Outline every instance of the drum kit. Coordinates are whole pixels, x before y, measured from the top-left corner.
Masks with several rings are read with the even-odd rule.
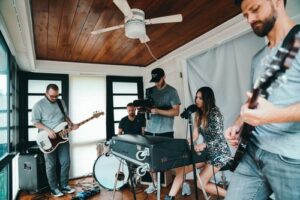
[[[120,189],[121,188],[128,182],[129,176],[129,168],[127,164],[123,159],[116,157],[111,153],[110,142],[105,142],[100,145],[102,145],[101,149],[103,149],[100,156],[97,158],[94,164],[93,169],[93,175],[95,179],[99,184],[102,187],[108,190],[113,190],[113,200],[115,195],[115,191]]]

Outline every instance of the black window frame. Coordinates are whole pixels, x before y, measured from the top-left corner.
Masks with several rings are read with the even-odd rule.
[[[15,128],[19,131],[19,119],[17,116],[19,113],[19,100],[18,102],[19,95],[19,91],[18,89],[19,85],[18,81],[19,69],[15,59],[11,53],[1,31],[0,32],[0,42],[1,44],[7,52],[8,57],[7,60],[8,65],[7,72],[7,77],[8,81],[7,88],[7,131],[7,153],[2,156],[0,160],[0,172],[6,168],[7,168],[7,185],[8,199],[12,199],[12,182],[13,184],[12,175],[12,161],[18,151],[19,140],[18,139],[17,133],[12,133],[10,129]],[[11,119],[11,115],[15,115],[16,119],[14,126],[11,125],[12,121]],[[15,105],[11,99],[12,97],[16,98],[16,103]],[[15,140],[15,144],[11,143]]]
[[[21,153],[25,153],[28,148],[33,146],[37,146],[35,141],[28,141],[28,130],[31,126],[28,125],[28,112],[30,111],[28,108],[28,95],[30,95],[28,92],[28,81],[30,80],[34,80],[61,81],[62,83],[62,88],[59,88],[62,99],[64,99],[64,100],[68,109],[69,97],[69,76],[66,74],[38,73],[26,72],[22,72],[20,78],[22,84],[20,84],[20,110],[21,108],[20,116],[20,151]],[[37,93],[33,95],[44,95],[45,93]]]
[[[138,94],[133,94],[131,95],[136,95],[138,96],[138,99],[142,99],[144,97],[143,84],[143,77],[138,77],[140,76],[134,77],[114,76],[107,76],[106,79],[107,96],[106,99],[107,104],[106,113],[106,127],[107,125],[106,139],[108,140],[116,134],[115,132],[114,125],[117,121],[114,120],[114,109],[126,109],[126,107],[113,107],[114,103],[113,100],[113,96],[116,95],[126,95],[126,96],[131,94],[125,93],[113,93],[113,83],[116,82],[133,83],[137,83]]]

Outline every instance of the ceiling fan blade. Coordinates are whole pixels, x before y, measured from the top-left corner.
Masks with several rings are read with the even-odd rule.
[[[91,32],[91,34],[100,34],[106,32],[107,32],[121,28],[124,28],[124,24],[120,25],[110,27],[97,30]]]
[[[133,14],[129,5],[127,1],[128,0],[113,0],[113,1],[115,4],[121,11],[124,15],[124,16],[128,18],[132,18],[133,16]]]
[[[182,22],[183,19],[181,14],[175,14],[177,15],[173,15],[161,17],[149,19],[146,19],[145,22],[146,25],[154,24],[169,23]]]
[[[139,39],[141,43],[145,43],[150,41],[150,39],[146,34],[141,37],[139,37]]]

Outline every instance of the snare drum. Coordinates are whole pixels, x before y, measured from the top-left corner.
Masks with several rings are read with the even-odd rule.
[[[127,165],[125,161],[121,159],[116,158],[114,155],[110,154],[111,155],[104,154],[97,158],[97,159],[94,164],[93,171],[93,175],[96,180],[102,187],[110,190],[117,189],[121,188],[123,186],[127,183],[129,175],[129,170]],[[117,182],[115,187],[115,182],[117,176]]]

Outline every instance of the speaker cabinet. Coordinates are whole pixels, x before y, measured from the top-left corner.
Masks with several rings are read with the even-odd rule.
[[[42,154],[33,154],[31,155],[20,155],[18,160],[19,170],[19,189],[25,191],[32,193],[41,191],[48,188],[47,176],[46,175],[44,158]]]
[[[171,183],[173,178],[172,173],[170,170],[169,171],[161,172],[160,178],[160,182],[162,187],[166,187]],[[148,184],[152,183],[151,175],[150,175],[148,171],[144,176],[141,177],[141,184],[146,185],[150,185]]]

